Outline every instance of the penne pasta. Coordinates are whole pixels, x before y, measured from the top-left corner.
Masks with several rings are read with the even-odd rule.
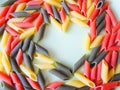
[[[109,70],[108,77],[108,81],[114,76],[115,72],[114,68],[113,68]]]
[[[3,35],[5,28],[6,24],[2,24],[4,25],[0,26],[0,35]]]
[[[77,3],[73,0],[64,0],[67,2],[72,4],[76,4]]]
[[[35,73],[24,65],[22,64],[21,63],[20,68],[26,76],[27,76],[34,81],[37,81],[37,77]]]
[[[70,22],[70,20],[68,16],[66,16],[66,18],[62,25],[62,29],[65,33],[66,32],[69,26]]]
[[[20,3],[17,7],[15,11],[15,12],[19,12],[23,11],[26,5],[26,3]]]
[[[4,69],[2,62],[2,52],[0,50],[0,71],[2,71],[3,73]]]
[[[41,7],[39,6],[26,6],[24,10],[24,11],[35,10],[40,10]]]
[[[87,9],[88,9],[92,6],[93,0],[87,0]]]
[[[84,47],[85,45],[85,49],[87,52],[90,48],[91,41],[90,40],[90,35],[88,33],[85,38],[85,43]]]
[[[29,55],[31,59],[33,59],[33,55],[35,51],[35,43],[32,41],[31,40],[28,50],[28,55]]]
[[[116,67],[115,74],[116,74],[120,73],[120,69],[118,68],[120,68],[120,64],[119,63]]]
[[[62,1],[61,3],[66,13],[69,14],[70,10],[68,6],[65,1]]]
[[[88,86],[94,88],[92,87],[96,87],[95,86],[94,82],[93,82],[87,78],[79,72],[75,72],[74,76],[83,83]]]
[[[56,90],[76,90],[77,88],[73,86],[67,85],[62,85],[58,87],[57,86]]]

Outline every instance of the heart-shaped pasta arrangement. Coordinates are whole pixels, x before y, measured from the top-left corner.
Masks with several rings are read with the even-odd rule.
[[[109,2],[104,0],[9,0],[1,4],[3,8],[0,12],[0,29],[1,41],[0,48],[1,46],[0,57],[0,90],[46,90],[44,89],[56,90],[111,90],[115,88],[120,85],[120,63],[119,65],[120,59],[120,54],[119,52],[120,48],[119,44],[120,38],[120,32],[119,30],[120,26],[120,22],[118,22],[112,10],[109,6]],[[80,60],[75,63],[72,70],[66,66],[55,60],[50,56],[49,52],[46,48],[41,46],[39,42],[43,38],[46,26],[51,23],[60,30],[66,33],[69,26],[71,22],[75,23],[81,27],[89,27],[91,32],[87,34],[85,40],[85,49],[92,52],[89,54],[83,55]],[[48,83],[44,71],[48,72],[62,80]],[[34,60],[38,60],[38,63],[33,63]],[[83,72],[80,71],[80,69],[83,65]]]

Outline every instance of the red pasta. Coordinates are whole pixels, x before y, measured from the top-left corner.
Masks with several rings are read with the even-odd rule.
[[[35,21],[35,26],[37,29],[38,30],[40,26],[41,26],[43,22],[43,17],[41,12],[37,18],[36,23]]]
[[[106,11],[110,17],[112,22],[113,27],[114,26],[117,25],[118,22],[111,8],[109,6],[108,9]]]
[[[64,84],[64,82],[56,81],[54,82],[53,82],[47,85],[46,88],[53,90],[60,86]]]
[[[120,51],[120,46],[113,46],[109,48],[108,47],[107,51]]]
[[[17,4],[27,2],[31,0],[17,0],[16,3]]]
[[[100,62],[97,67],[97,82],[100,82],[101,80],[101,72],[102,62]]]
[[[20,80],[16,74],[12,72],[11,71],[10,75],[14,84],[15,84],[16,90],[24,90],[24,89]]]
[[[3,8],[0,12],[0,18],[5,17],[10,7],[11,6],[7,6]]]
[[[91,76],[90,77],[92,81],[95,81],[96,80],[97,72],[97,66],[94,66],[91,71]]]
[[[83,0],[82,5],[81,14],[85,16],[86,16],[87,6],[87,0]]]
[[[11,49],[11,44],[13,40],[13,36],[10,36],[7,42],[7,44],[5,50],[7,55],[10,55]]]
[[[105,27],[106,33],[111,33],[111,28],[112,26],[110,17],[107,13],[105,17],[105,23],[106,21]]]
[[[4,17],[0,19],[0,28],[6,21]]]
[[[15,31],[15,30],[8,26],[8,27],[5,28],[5,30],[13,36],[19,36],[21,34]]]
[[[115,51],[113,51],[111,61],[111,66],[114,68],[116,68],[116,66],[118,58],[118,53]]]
[[[10,76],[9,76],[5,73],[1,71],[0,72],[0,80],[4,81],[5,82],[11,86],[13,86],[12,80]]]
[[[23,29],[28,28],[34,27],[33,26],[33,24],[29,22],[19,22],[15,24],[17,25],[17,26],[21,28],[25,28]]]
[[[22,63],[23,59],[23,54],[21,49],[19,49],[19,50],[16,57],[17,64],[20,65]]]
[[[45,2],[44,1],[44,5],[48,14],[52,16],[54,16],[52,9],[50,5],[51,4],[49,4]]]
[[[81,12],[82,6],[82,0],[77,0],[77,3],[79,7],[79,8]]]
[[[40,12],[35,12],[33,13],[29,16],[24,19],[23,22],[33,22],[35,19],[36,18],[38,17],[39,13]]]
[[[19,42],[19,37],[14,37],[16,38],[12,41],[11,46],[11,51]]]
[[[115,41],[115,43],[118,43],[120,40],[120,31],[118,31],[117,34]]]
[[[36,90],[41,90],[39,85],[38,82],[36,82],[27,77],[26,78],[27,80],[32,87],[33,88]]]
[[[59,12],[61,20],[62,20],[62,24],[65,20],[66,18],[66,16],[64,8],[61,8],[60,12]]]
[[[101,49],[100,50],[101,52],[107,49],[109,43],[110,35],[111,34],[106,34],[102,42]]]
[[[96,37],[96,21],[94,20],[90,25],[90,35],[91,43]]]
[[[118,22],[117,25],[115,25],[112,29],[112,33],[117,32],[120,28],[120,22]]]
[[[35,6],[42,5],[44,1],[42,0],[38,1],[30,1],[25,5],[31,6]]]
[[[80,13],[79,5],[78,7],[76,4],[71,4],[69,3],[67,4],[69,8],[73,11],[76,11]]]
[[[97,4],[99,0],[94,0],[94,3]]]
[[[93,13],[91,14],[89,20],[88,21],[88,25],[92,24],[90,23],[93,22],[95,18],[96,18],[99,13],[99,9],[94,9]]]
[[[110,52],[106,55],[105,60],[108,64],[109,66],[110,67],[112,55],[112,52]]]
[[[91,67],[90,69],[90,64],[86,59],[84,66],[84,75],[88,78],[90,79],[90,75]]]
[[[6,18],[5,19],[7,20],[11,18],[12,18],[11,13],[13,13],[15,10],[17,6],[17,4],[12,4],[14,5],[11,5],[6,15]]]
[[[110,2],[106,1],[100,10],[100,14],[101,13],[107,9],[109,4],[109,3]]]

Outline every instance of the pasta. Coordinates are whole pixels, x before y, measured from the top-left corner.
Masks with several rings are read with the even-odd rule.
[[[64,8],[61,8],[59,12],[62,23],[64,23],[66,19],[66,14]]]
[[[69,26],[70,22],[70,20],[68,16],[66,16],[66,18],[62,25],[62,29],[65,33],[66,32]]]
[[[34,5],[38,6],[43,4],[43,0],[39,1],[30,1],[26,4],[29,6],[36,6]]]
[[[71,90],[76,90],[76,87],[71,86],[67,85],[61,85],[61,86],[56,88],[56,90],[68,90],[73,89]]]
[[[12,16],[17,18],[22,17],[26,17],[30,15],[29,13],[25,12],[15,12],[11,14]]]
[[[29,55],[32,60],[33,58],[33,54],[35,50],[35,45],[33,41],[31,41],[28,49],[28,55]]]
[[[85,46],[84,44],[85,48],[86,51],[90,49],[90,44],[91,44],[90,40],[90,36],[91,35],[87,34],[85,40]]]
[[[87,0],[87,9],[89,9],[92,5],[93,1],[91,0]]]
[[[80,10],[79,7],[75,4],[67,3],[69,4],[67,4],[70,9],[70,10],[79,12],[80,14]]]
[[[0,34],[1,36],[4,32],[5,26],[7,25],[3,24],[4,25],[0,26]]]
[[[0,71],[4,71],[4,68],[2,62],[2,52],[0,50]]]
[[[7,1],[1,4],[0,6],[2,6],[2,7],[11,5],[17,0],[13,0],[11,1]]]
[[[16,12],[20,12],[24,10],[26,3],[22,3],[18,5],[15,11]]]
[[[40,6],[26,6],[24,10],[26,11],[33,10],[40,10]]]
[[[23,61],[23,54],[21,49],[19,49],[19,50],[16,57],[17,64],[20,65]]]
[[[65,1],[62,1],[61,3],[66,13],[69,14],[70,10]]]
[[[33,26],[33,24],[28,22],[18,22],[20,23],[16,23],[16,24],[18,27],[26,29],[27,28],[32,28]]]

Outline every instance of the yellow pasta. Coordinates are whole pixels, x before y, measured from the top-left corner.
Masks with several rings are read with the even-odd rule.
[[[93,12],[95,8],[95,5],[93,3],[87,11],[86,13],[87,15],[87,17],[88,19]]]
[[[29,11],[24,11],[26,12],[30,14],[31,14],[37,10],[27,10]]]
[[[0,50],[0,71],[4,71],[4,68],[2,62],[2,52]]]
[[[73,0],[64,0],[67,2],[73,4],[78,4]]]
[[[93,88],[94,86],[95,88],[95,86],[94,82],[93,82],[87,78],[82,74],[79,72],[77,72],[74,74],[76,78],[86,85]]]
[[[80,26],[87,27],[88,27],[87,23],[77,18],[71,18],[71,21],[76,24]]]
[[[20,18],[13,18],[9,20],[10,23],[17,22],[21,22],[26,18],[22,17],[18,17]]]
[[[2,54],[2,63],[5,70],[7,74],[11,74],[9,73],[13,70],[12,69],[10,62],[6,53],[4,51]]]
[[[47,63],[43,64],[39,64],[37,63],[35,64],[34,65],[42,70],[48,69],[46,70],[50,69],[54,69],[56,67],[51,64],[45,64]]]
[[[81,82],[82,81],[76,80],[71,80],[69,81],[65,84],[72,86],[79,88],[84,86],[86,85]]]
[[[62,25],[62,29],[65,33],[66,32],[70,23],[70,20],[68,16],[67,16],[65,21]]]
[[[22,3],[18,4],[18,5],[15,11],[15,12],[19,12],[23,11],[26,5],[26,3]]]
[[[89,8],[92,4],[92,0],[87,0],[87,9],[89,9]]]
[[[7,31],[4,31],[3,36],[1,42],[1,48],[2,50],[5,49],[9,36],[9,33],[5,32]]]
[[[34,81],[37,81],[37,78],[35,73],[24,65],[25,64],[21,64],[20,67],[20,68],[24,74]]]
[[[35,33],[36,29],[36,27],[32,27],[34,28],[30,28],[26,30],[20,35],[19,39],[22,40],[23,40],[28,37],[33,35]]]
[[[101,74],[101,78],[103,82],[103,83],[107,83],[108,81],[108,73],[109,67],[106,61],[104,60],[103,59],[102,64]]]
[[[89,50],[90,49],[90,45],[91,43],[89,34],[87,34],[85,39],[85,43],[84,47],[85,45],[85,50]]]
[[[90,47],[91,48],[93,48],[100,45],[103,39],[104,35],[101,35],[97,36],[97,37],[92,43]]]
[[[71,11],[70,14],[72,16],[76,18],[79,18],[81,20],[87,20],[87,18],[79,13],[75,11]]]
[[[55,1],[57,0],[43,0],[46,2],[59,8],[61,7],[61,4],[57,1],[59,0]]]
[[[54,60],[53,59],[42,54],[36,53],[34,54],[34,58],[39,60],[44,63],[52,64],[56,61]]]
[[[116,74],[120,73],[120,64],[118,64],[115,71]]]
[[[50,19],[51,19],[51,23],[57,27],[57,28],[61,30],[62,25],[56,20],[51,16]]]
[[[115,72],[115,71],[113,67],[109,72],[108,77],[108,81],[114,76]]]

